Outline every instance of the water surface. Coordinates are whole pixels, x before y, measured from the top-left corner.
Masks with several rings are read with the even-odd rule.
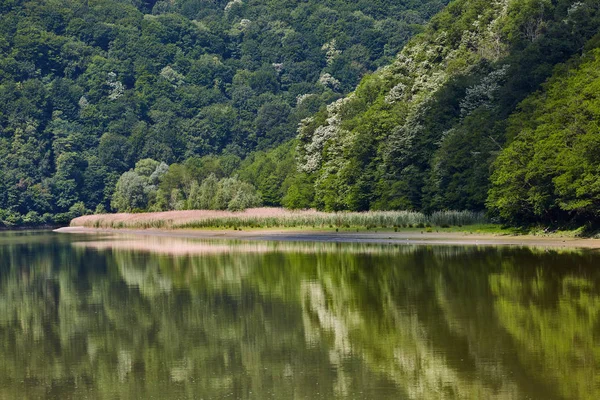
[[[52,234],[47,232],[0,233],[0,398],[114,399],[599,399],[600,391],[600,254],[593,251],[562,251],[516,248],[212,241],[162,237]]]

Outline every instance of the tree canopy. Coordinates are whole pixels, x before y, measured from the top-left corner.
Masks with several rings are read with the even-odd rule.
[[[139,160],[150,159],[170,164],[208,155],[243,158],[254,150],[264,150],[294,137],[298,122],[351,90],[364,74],[388,63],[412,35],[422,30],[422,25],[446,4],[446,0],[412,1],[329,1],[277,2],[262,0],[205,1],[193,0],[157,1],[126,0],[54,1],[0,0],[0,211],[0,219],[11,224],[33,211],[45,221],[69,219],[71,206],[80,210],[111,209],[112,195],[121,175],[134,167]]]
[[[563,86],[555,86],[556,102],[549,101],[547,92],[534,95],[551,76],[557,66],[598,45],[599,10],[595,1],[469,1],[455,0],[431,20],[425,31],[409,42],[391,65],[363,78],[355,91],[302,122],[298,132],[298,168],[313,179],[314,206],[327,210],[407,209],[426,211],[456,209],[482,210],[486,208],[491,171],[499,167],[493,179],[496,185],[488,203],[504,221],[517,222],[522,214],[542,220],[557,209],[585,214],[596,208],[594,183],[598,173],[594,168],[596,124],[595,74],[577,78],[557,78]],[[523,101],[520,113],[509,119]],[[543,189],[532,181],[544,180]],[[576,130],[589,135],[577,136]],[[493,164],[501,152],[501,160]]]

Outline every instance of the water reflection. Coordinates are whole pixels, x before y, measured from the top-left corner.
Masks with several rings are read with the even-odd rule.
[[[600,397],[600,275],[596,267],[600,257],[590,252],[559,253],[524,249],[461,247],[430,247],[312,243],[226,242],[144,237],[75,236],[38,234],[22,237],[0,235],[0,398],[152,398],[329,399],[333,398],[396,399],[595,399]]]

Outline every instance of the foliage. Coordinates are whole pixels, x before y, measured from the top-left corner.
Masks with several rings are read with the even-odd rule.
[[[404,210],[427,214],[447,210],[491,211],[490,215],[512,224],[598,221],[599,198],[595,127],[595,48],[600,48],[600,10],[596,0],[454,0],[441,11],[445,0],[394,2],[388,0],[276,2],[261,0],[207,2],[194,0],[139,2],[106,0],[81,8],[70,2],[9,2],[0,7],[0,218],[5,226],[68,218],[72,210],[182,210],[192,208],[242,209],[260,201],[268,206],[331,211]],[[580,68],[591,73],[575,72],[576,77],[563,76]],[[555,77],[538,93],[556,70]]]
[[[0,1],[0,209],[7,211],[7,221],[19,221],[31,211],[41,215],[65,215],[74,204],[82,201],[87,209],[111,209],[111,196],[121,175],[134,167],[137,161],[148,158],[169,164],[225,153],[234,164],[254,150],[264,150],[293,137],[298,122],[352,89],[364,74],[388,63],[407,41],[447,0],[396,2],[388,0],[279,2],[262,0],[224,2],[188,0],[161,1],[109,0],[86,2],[45,0],[37,1]],[[133,175],[128,175],[128,184],[121,183],[118,192],[136,188],[136,200],[116,199],[115,207],[132,210],[150,201]],[[162,196],[171,203],[181,202],[172,190]],[[235,164],[223,165],[223,174],[231,177]],[[321,76],[329,76],[331,84],[319,84]],[[267,197],[272,204],[283,198]]]
[[[213,208],[218,210],[241,211],[247,208],[256,207],[261,205],[262,201],[253,186],[234,177],[232,178],[225,178],[218,182],[216,193],[214,193],[214,199],[210,203],[214,205]],[[210,192],[205,195],[210,196]]]
[[[245,209],[262,205],[262,198],[253,185],[239,180],[237,176],[217,178],[216,172],[223,176],[220,159],[210,156],[198,159],[189,159],[183,164],[173,164],[169,166],[151,159],[144,159],[139,161],[134,169],[124,173],[117,182],[111,204],[112,208],[120,212],[131,212],[202,209],[207,210],[223,210],[240,211]],[[213,170],[208,176],[204,176],[207,170]]]
[[[595,47],[597,42],[595,35],[600,25],[600,13],[595,1],[558,0],[553,2],[540,0],[516,1],[502,0],[492,2],[456,0],[432,19],[423,33],[410,41],[392,64],[364,78],[352,94],[331,104],[326,110],[302,121],[297,136],[299,169],[311,176],[315,195],[313,203],[318,208],[331,211],[344,210],[393,209],[432,211],[450,209],[485,210],[493,160],[514,137],[508,119],[519,103],[537,90],[551,76],[554,67],[579,54],[584,47]],[[555,182],[565,211],[598,209],[593,197],[594,163],[577,171],[575,166],[595,156],[587,150],[596,146],[589,143],[572,150],[572,157],[562,157],[558,151],[550,150],[544,159],[557,157],[573,164]],[[539,202],[540,218],[556,219],[548,205],[558,197],[536,192],[517,196],[510,206],[514,212],[523,207],[527,197]],[[529,168],[505,163],[502,174],[517,191],[528,191],[520,176],[537,174]],[[533,153],[522,150],[533,146],[534,138],[514,145],[514,159],[530,161]],[[596,116],[591,105],[576,113],[580,126],[593,126]],[[594,83],[588,80],[572,87],[574,91],[594,92]],[[566,131],[570,125],[557,121],[553,131]],[[531,111],[519,123],[549,110]],[[538,173],[552,180],[545,167]],[[512,214],[514,223],[522,215]],[[511,202],[507,191],[503,201]],[[527,206],[522,212],[534,214]],[[530,102],[528,107],[534,109],[538,106]]]
[[[136,165],[135,169],[124,173],[117,182],[111,203],[112,209],[122,212],[140,211],[147,208],[149,203],[155,200],[158,182],[159,183],[168,172],[168,166],[151,159],[145,159],[139,161]]]
[[[582,224],[600,218],[600,145],[597,122],[600,117],[600,99],[598,92],[600,85],[600,49],[594,49],[569,65],[561,66],[542,90],[530,97],[520,105],[520,111],[512,116],[509,121],[508,132],[514,139],[501,153],[496,162],[489,199],[489,207],[504,219],[513,222],[531,221],[547,221],[551,223],[575,221]]]

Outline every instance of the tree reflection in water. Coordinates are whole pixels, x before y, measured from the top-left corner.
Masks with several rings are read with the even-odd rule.
[[[318,243],[221,242],[149,237],[69,237],[44,234],[25,236],[0,236],[0,397],[93,398],[283,398],[541,399],[599,399],[600,274],[595,267],[600,258],[591,252],[549,252],[532,249],[396,246]]]

